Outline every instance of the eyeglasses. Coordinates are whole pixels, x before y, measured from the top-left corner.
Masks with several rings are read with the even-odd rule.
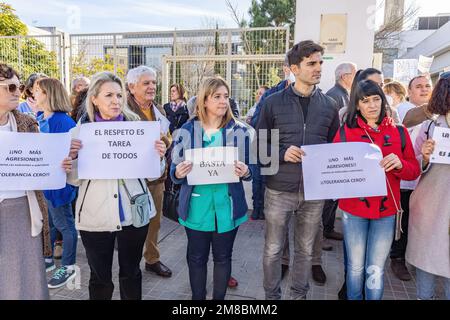
[[[0,82],[0,86],[6,86],[8,91],[11,93],[15,93],[18,89],[19,91],[20,85],[16,84],[1,84]]]

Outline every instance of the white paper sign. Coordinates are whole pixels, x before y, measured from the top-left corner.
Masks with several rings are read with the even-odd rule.
[[[418,75],[418,60],[416,59],[395,59],[394,61],[394,65],[393,76],[394,80],[398,81],[402,83],[409,83],[410,80],[414,77]]]
[[[335,199],[377,196],[383,196],[387,195],[385,172],[379,164],[383,157],[381,150],[378,146],[372,144],[359,142],[351,142],[347,143],[341,143],[301,146],[307,155],[303,159],[302,164],[305,196],[305,200]]]
[[[186,150],[185,155],[185,160],[193,162],[193,167],[187,178],[189,186],[190,185],[221,184],[222,183],[234,183],[239,182],[239,178],[235,173],[234,161],[238,159],[238,148],[234,147],[211,147],[209,148],[199,148]]]
[[[434,56],[430,57],[425,57],[427,56],[420,55],[419,57],[418,66],[418,70],[423,74],[428,74],[430,71],[434,58]]]
[[[57,190],[65,187],[66,183],[66,174],[62,167],[62,161],[69,155],[71,138],[69,133],[54,133],[50,134],[42,133],[28,133],[0,132],[0,191]]]
[[[433,134],[433,139],[436,143],[434,151],[430,158],[430,163],[450,164],[450,128],[435,127]]]
[[[165,135],[169,132],[170,122],[156,107],[154,107],[154,111],[156,120],[160,122],[161,130],[161,132]]]
[[[117,122],[98,122],[81,124],[79,138],[82,142],[83,148],[79,151],[78,162],[78,171],[79,179],[124,179],[147,178],[157,178],[161,176],[160,167],[160,157],[155,148],[155,141],[160,140],[160,124],[156,121],[129,121]]]

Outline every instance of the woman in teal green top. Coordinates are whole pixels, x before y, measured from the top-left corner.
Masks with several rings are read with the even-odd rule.
[[[245,151],[244,161],[235,161],[235,173],[240,179],[238,183],[188,186],[186,176],[192,169],[192,163],[184,161],[184,151],[194,147],[198,148],[219,147],[229,145],[225,139],[229,132],[235,133],[239,129],[246,134],[247,126],[233,118],[229,104],[229,88],[226,82],[221,77],[207,78],[200,89],[197,99],[196,113],[197,117],[187,122],[182,128],[183,133],[177,136],[190,135],[193,139],[175,139],[174,153],[181,149],[182,156],[176,157],[172,154],[171,177],[175,184],[181,184],[180,195],[180,202],[178,207],[179,221],[185,228],[188,240],[187,257],[193,300],[206,300],[207,264],[211,245],[214,259],[214,271],[213,300],[221,300],[225,298],[228,280],[231,274],[231,260],[234,241],[240,224],[247,220],[247,207],[242,180],[251,180],[251,172],[247,165],[250,145],[248,141],[241,146],[236,140],[233,145]],[[198,140],[197,145],[185,142]],[[193,138],[198,134],[202,139]],[[194,125],[196,121],[201,125]]]

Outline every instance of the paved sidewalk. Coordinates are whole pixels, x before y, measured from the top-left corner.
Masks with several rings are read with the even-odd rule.
[[[172,299],[189,300],[191,296],[186,259],[186,237],[183,227],[163,217],[160,235],[160,248],[162,261],[173,270],[173,276],[167,279],[159,277],[143,270],[143,299],[149,300],[158,299]],[[228,290],[226,300],[241,299],[245,300],[264,299],[262,261],[262,256],[264,240],[264,221],[249,221],[240,227],[234,247],[232,275],[239,281],[238,287]],[[336,300],[338,292],[343,281],[343,269],[342,242],[328,240],[333,246],[333,250],[329,252],[323,252],[323,267],[327,276],[327,282],[325,286],[316,286],[311,279],[311,289],[308,295],[308,299],[323,300]],[[71,290],[66,287],[50,290],[51,298],[66,300],[72,299],[83,300],[88,299],[88,292],[89,268],[82,243],[80,238],[76,263],[80,268],[79,289]],[[384,300],[416,300],[415,281],[403,282],[394,277],[388,264],[386,268]],[[115,286],[113,299],[119,299],[117,254],[115,253],[113,269],[113,279]],[[289,299],[290,276],[289,273],[282,283],[283,299]],[[211,299],[212,285],[212,258],[210,258],[208,273],[208,298]],[[336,229],[341,231],[341,221],[339,215],[336,221]],[[439,285],[439,297],[443,297],[443,287]],[[142,270],[145,265],[142,261]]]

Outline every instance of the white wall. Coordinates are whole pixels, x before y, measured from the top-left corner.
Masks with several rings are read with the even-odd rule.
[[[399,53],[399,57],[400,57],[406,54],[408,50],[414,48],[418,44],[435,32],[437,30],[410,30],[406,31],[403,31],[400,35]]]
[[[401,58],[410,58],[417,59],[419,55],[430,56],[434,56],[435,58],[430,71],[431,74],[435,74],[440,72],[444,70],[445,68],[450,66],[450,21],[443,26],[428,37],[418,44]]]
[[[320,38],[320,24],[321,14],[339,14],[347,13],[348,16],[347,41],[346,53],[342,54],[328,54],[325,52],[324,58],[331,58],[324,60],[323,72],[320,87],[325,91],[334,85],[334,71],[337,65],[344,61],[350,61],[356,63],[359,68],[367,68],[372,66],[373,52],[376,0],[297,0],[296,10],[295,43],[304,40],[311,40],[318,42]]]

